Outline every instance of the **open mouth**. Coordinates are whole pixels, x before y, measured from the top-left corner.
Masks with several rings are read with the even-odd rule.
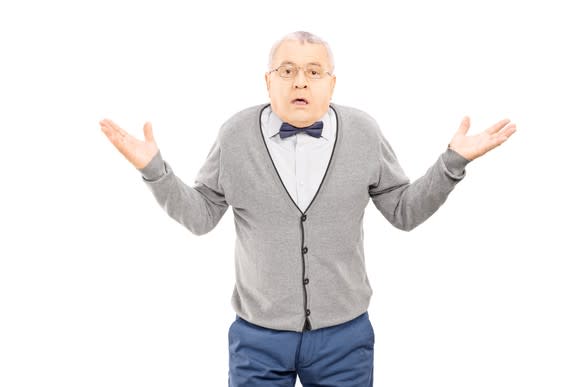
[[[297,98],[292,100],[292,104],[297,105],[308,105],[308,100],[307,100],[304,98]]]

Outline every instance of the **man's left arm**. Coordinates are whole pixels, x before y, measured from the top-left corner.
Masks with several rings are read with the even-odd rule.
[[[409,231],[425,221],[443,204],[457,183],[465,177],[465,168],[468,163],[506,141],[516,130],[515,124],[511,123],[507,119],[500,121],[486,130],[474,136],[466,136],[469,127],[469,118],[466,116],[446,149],[424,175],[411,183],[399,163],[393,150],[379,128],[379,160],[378,175],[375,181],[369,187],[369,194],[375,206],[392,225],[402,230]]]

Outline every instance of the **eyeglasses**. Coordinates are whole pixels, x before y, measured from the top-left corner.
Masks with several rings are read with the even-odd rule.
[[[308,79],[315,80],[323,78],[326,74],[331,75],[333,74],[323,70],[321,66],[314,64],[309,64],[304,67],[300,67],[290,63],[285,63],[275,69],[269,71],[269,73],[276,71],[281,78],[288,79],[292,79],[296,77],[300,69],[304,70],[305,75]]]

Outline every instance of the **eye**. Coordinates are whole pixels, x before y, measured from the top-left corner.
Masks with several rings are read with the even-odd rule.
[[[284,78],[292,78],[294,77],[296,73],[296,69],[293,66],[289,65],[284,65],[279,68],[279,75]]]
[[[311,78],[316,79],[321,78],[322,74],[322,69],[318,66],[309,66],[307,69],[307,76],[309,76]]]

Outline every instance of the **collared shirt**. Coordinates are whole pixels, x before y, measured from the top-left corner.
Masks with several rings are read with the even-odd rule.
[[[268,106],[261,114],[262,129],[268,150],[286,189],[296,204],[305,211],[316,193],[327,169],[334,143],[336,132],[336,116],[330,108],[319,120],[323,122],[322,134],[320,138],[313,137],[305,133],[299,133],[284,139],[280,138],[279,133],[283,120]]]

